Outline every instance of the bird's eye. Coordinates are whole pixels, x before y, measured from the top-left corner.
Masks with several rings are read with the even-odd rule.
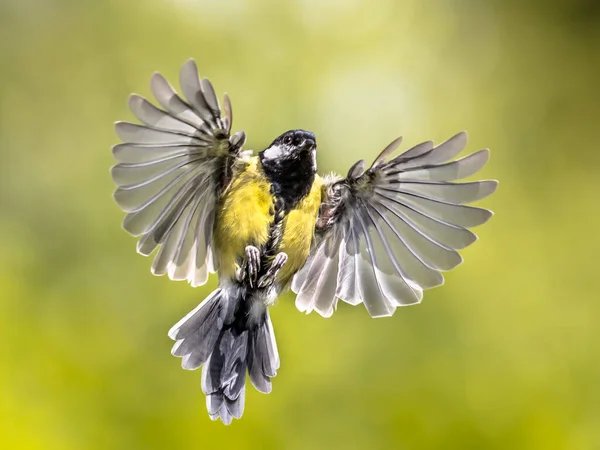
[[[292,143],[292,137],[288,135],[289,136],[285,136],[283,140],[284,144],[289,145]]]

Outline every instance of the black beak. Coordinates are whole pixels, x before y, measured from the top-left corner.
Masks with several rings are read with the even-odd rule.
[[[316,143],[314,139],[308,138],[306,138],[303,142],[301,146],[301,149],[304,151],[311,151],[316,147]]]

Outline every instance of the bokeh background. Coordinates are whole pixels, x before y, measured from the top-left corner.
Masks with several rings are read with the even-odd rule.
[[[600,154],[597,135],[600,117],[600,4],[594,0],[383,0],[293,1],[241,0],[1,0],[0,11],[0,448],[5,449],[335,449],[600,449],[600,281],[597,273],[600,223]],[[202,73],[233,98],[234,128],[248,131],[248,148],[261,149],[283,130],[302,127],[317,133],[320,169],[345,171],[357,158],[371,158],[398,134],[404,135],[406,146],[430,139],[440,142],[463,128],[470,131],[470,151],[490,146],[493,155],[482,176],[501,180],[499,192],[480,203],[497,214],[477,231],[481,240],[464,252],[465,263],[447,275],[445,286],[427,292],[422,305],[398,310],[393,318],[371,320],[363,307],[341,304],[332,319],[298,313],[289,295],[271,310],[283,364],[268,397],[249,388],[244,418],[229,427],[208,420],[198,372],[185,372],[171,355],[167,330],[215,287],[216,279],[197,289],[149,274],[150,260],[135,254],[135,241],[119,228],[122,214],[112,200],[110,146],[116,142],[112,121],[134,119],[125,104],[130,91],[149,96],[149,76],[157,69],[176,83],[179,66],[194,56]]]

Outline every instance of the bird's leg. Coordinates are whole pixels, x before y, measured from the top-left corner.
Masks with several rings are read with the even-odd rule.
[[[250,245],[245,248],[245,257],[242,266],[236,270],[236,277],[238,282],[242,282],[247,276],[250,287],[253,287],[256,281],[260,268],[260,250],[254,246]]]
[[[258,283],[258,287],[261,288],[265,287],[273,283],[274,280],[280,270],[288,260],[287,254],[283,252],[279,252],[275,257],[270,267],[266,273],[259,279]]]

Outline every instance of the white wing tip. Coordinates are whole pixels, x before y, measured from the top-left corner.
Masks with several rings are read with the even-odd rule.
[[[386,313],[378,314],[372,315],[374,314],[370,314],[371,317],[375,319],[379,318],[390,317],[394,315],[395,309],[390,312]]]
[[[299,301],[299,296],[297,296],[295,301],[295,305],[299,312],[302,312],[308,315],[312,310],[313,308],[308,305],[305,305],[303,302]]]
[[[178,349],[182,344],[183,343],[183,339],[181,340],[177,340],[176,342],[173,346],[171,350],[171,354],[174,356],[176,356],[175,354]],[[176,331],[172,336],[172,334],[174,326],[168,333],[169,338],[175,340]]]
[[[323,311],[319,309],[315,309],[315,310],[320,316],[324,318],[331,318],[334,312],[334,308],[330,308],[330,309]]]
[[[180,321],[173,326],[169,329],[168,333],[168,337],[172,339],[177,341],[174,345],[172,349],[172,354],[181,344],[179,343],[183,341],[184,340],[178,341],[176,337],[178,332],[181,325]]]
[[[158,83],[165,84],[170,86],[168,82],[165,78],[160,72],[156,71],[152,74],[150,81],[151,87],[153,92],[157,82]]]

